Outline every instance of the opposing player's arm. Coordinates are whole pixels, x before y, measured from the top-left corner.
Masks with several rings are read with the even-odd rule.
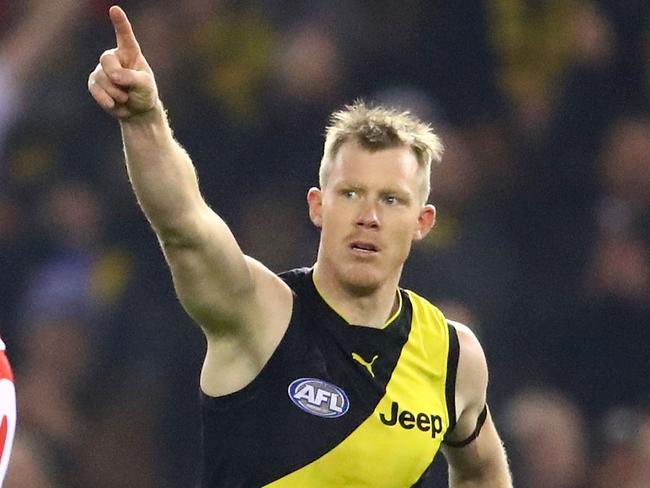
[[[512,488],[512,483],[505,451],[492,420],[486,404],[486,393],[488,381],[488,371],[485,356],[480,344],[470,329],[463,325],[454,322],[458,337],[460,351],[456,381],[456,410],[458,414],[456,426],[446,437],[442,448],[449,465],[449,482],[451,488]]]
[[[251,314],[261,315],[258,297],[270,297],[285,308],[290,307],[291,294],[287,287],[266,268],[244,256],[225,222],[209,208],[201,195],[194,167],[188,155],[174,138],[158,93],[153,73],[142,53],[125,13],[118,7],[112,7],[109,12],[116,34],[117,48],[103,52],[100,62],[89,78],[89,90],[99,105],[120,121],[129,178],[141,207],[156,233],[172,272],[176,291],[185,309],[204,329],[207,335],[221,336],[230,329],[235,330],[253,322]],[[259,293],[259,285],[268,288],[268,293]]]

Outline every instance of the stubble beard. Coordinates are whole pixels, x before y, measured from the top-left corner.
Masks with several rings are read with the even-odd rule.
[[[371,267],[366,264],[357,265],[353,264],[347,264],[338,273],[339,282],[344,289],[350,294],[357,296],[368,296],[373,294],[382,284],[380,273],[376,270],[362,269]]]
[[[385,269],[388,263],[384,262],[387,256],[380,256],[374,260],[365,262],[346,255],[338,256],[324,252],[322,240],[318,255],[319,267],[334,280],[335,284],[340,287],[348,294],[359,297],[370,296],[383,286],[387,281],[392,279],[393,271]],[[402,263],[396,271],[398,275],[397,280],[398,285],[404,263]]]
[[[385,269],[387,263],[377,262],[359,262],[353,260],[349,262],[341,262],[332,264],[336,279],[339,284],[345,291],[351,295],[359,297],[363,297],[372,295],[385,285],[387,281],[392,281],[394,273],[389,270]],[[397,283],[403,266],[396,270],[397,275]]]

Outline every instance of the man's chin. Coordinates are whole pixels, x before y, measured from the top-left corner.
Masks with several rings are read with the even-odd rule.
[[[341,278],[341,285],[356,295],[367,295],[371,294],[381,286],[383,280],[381,275],[377,269],[370,269],[366,266],[351,266],[343,272]]]

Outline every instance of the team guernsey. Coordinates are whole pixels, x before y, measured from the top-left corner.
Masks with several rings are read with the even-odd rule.
[[[8,360],[5,354],[5,343],[0,338],[0,485],[1,487],[7,471],[14,438],[16,422],[16,402],[12,371]]]
[[[204,488],[262,487],[283,488],[326,487],[402,487],[421,486],[444,437],[455,425],[454,389],[458,356],[458,340],[454,327],[448,324],[441,312],[427,301],[411,291],[399,289],[399,309],[382,329],[348,323],[325,302],[314,286],[312,269],[298,269],[280,275],[293,291],[293,312],[287,331],[272,356],[257,377],[248,385],[235,393],[215,398],[202,393],[204,476]]]

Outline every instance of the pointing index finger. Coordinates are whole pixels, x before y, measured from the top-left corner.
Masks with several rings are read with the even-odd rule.
[[[141,53],[140,48],[136,38],[133,32],[132,27],[125,12],[118,6],[113,5],[109,10],[109,15],[115,30],[118,51],[124,56],[124,60],[129,64],[135,61],[135,58]]]

